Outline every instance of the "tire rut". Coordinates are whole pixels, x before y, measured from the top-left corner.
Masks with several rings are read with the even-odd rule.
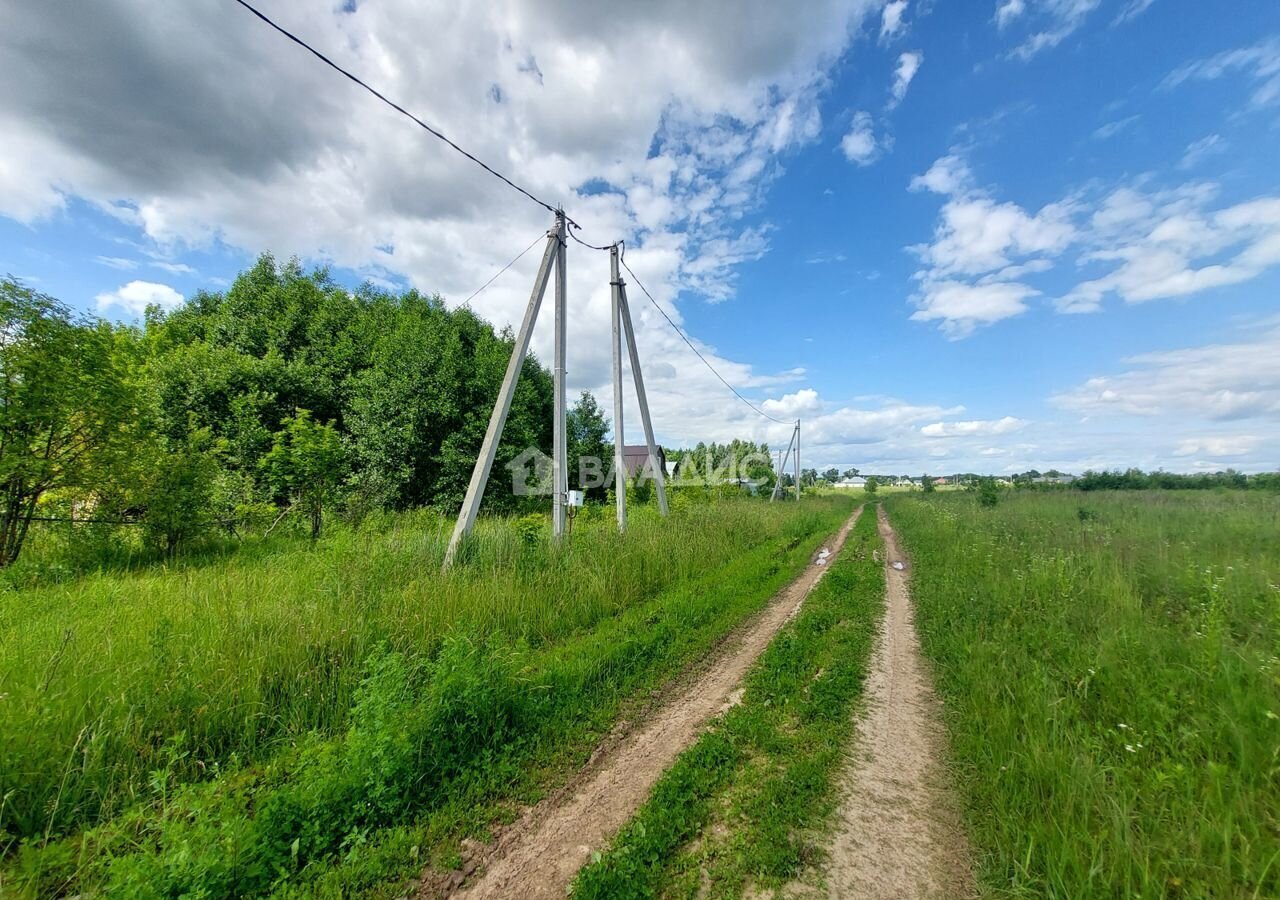
[[[465,884],[443,889],[423,886],[417,896],[563,898],[576,872],[626,823],[645,800],[655,783],[685,749],[696,741],[711,718],[735,703],[735,690],[744,675],[817,584],[863,510],[860,506],[825,545],[832,553],[821,562],[816,553],[800,576],[777,593],[765,607],[723,643],[714,658],[639,726],[613,743],[606,741],[571,790],[558,791],[528,812],[467,868],[484,871]]]

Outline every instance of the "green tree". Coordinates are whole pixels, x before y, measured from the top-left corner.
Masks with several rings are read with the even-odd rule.
[[[801,470],[801,487],[812,487],[816,485],[818,481],[818,474],[816,470],[807,468]]]
[[[935,491],[936,487],[932,477],[926,473],[921,476],[921,488],[924,493],[931,493]]]
[[[868,494],[875,494],[878,488],[878,479],[873,476],[868,478],[867,478],[864,490]]]
[[[146,462],[136,469],[140,487],[135,496],[144,510],[143,523],[148,542],[172,556],[203,528],[212,526],[211,499],[215,479],[220,469],[217,452],[209,428],[193,430],[181,443],[160,439],[150,446],[141,448],[137,458]]]
[[[567,413],[567,459],[570,484],[585,488],[589,499],[604,501],[610,486],[604,483],[613,459],[613,444],[605,439],[610,432],[610,423],[592,394],[584,390],[577,401]]]
[[[984,507],[989,508],[996,506],[999,500],[999,487],[994,477],[987,476],[979,478],[976,484],[976,491],[979,504]]]
[[[324,509],[333,499],[346,474],[346,452],[340,437],[333,425],[316,423],[308,410],[299,410],[275,436],[272,448],[264,458],[263,467],[270,487],[277,495],[286,497],[303,509],[310,519],[312,540],[317,539],[321,533]]]
[[[127,375],[131,333],[114,331],[109,325],[77,319],[66,306],[9,278],[0,280],[0,550],[0,568],[18,559],[42,495],[56,487],[90,487],[107,457],[117,448],[136,414],[134,387]]]
[[[843,474],[845,478],[851,478],[859,476],[860,472],[857,467],[851,467],[846,469]]]
[[[840,480],[840,473],[838,469],[834,467],[826,469],[822,474],[822,479],[830,484],[834,484]]]

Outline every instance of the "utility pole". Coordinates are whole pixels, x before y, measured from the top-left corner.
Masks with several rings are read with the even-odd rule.
[[[664,517],[668,514],[668,504],[665,489],[665,472],[657,452],[642,375],[637,347],[627,299],[625,283],[619,278],[618,286],[621,318],[629,353],[630,362],[647,445],[649,462],[655,479],[659,510]]]
[[[565,387],[566,363],[566,257],[565,222],[563,209],[556,212],[557,250],[554,322],[554,360],[553,379],[554,401],[553,450],[554,466],[552,532],[554,542],[559,542],[565,532],[568,483],[567,460],[567,424]]]
[[[624,450],[624,415],[623,406],[621,297],[622,285],[619,269],[619,247],[615,243],[610,249],[612,344],[614,416],[614,461],[617,526],[620,533],[625,533],[627,522],[626,497],[626,476]]]
[[[770,500],[774,502],[781,493],[781,480],[787,461],[789,461],[791,455],[792,447],[795,446],[798,439],[798,422],[797,425],[793,430],[786,452],[785,457],[780,449],[779,453],[778,476]]]
[[[800,420],[796,418],[796,499],[800,499]]]
[[[557,213],[553,229],[548,232],[547,244],[497,399],[493,408],[486,432],[444,560],[445,569],[452,565],[461,542],[471,532],[490,475],[500,437],[509,413],[515,390],[528,350],[533,330],[553,266],[558,269],[557,290],[557,304],[563,302],[563,280],[565,221],[562,213]],[[563,438],[562,420],[557,418],[557,425]],[[563,369],[563,360],[559,356],[556,363]],[[561,402],[564,394],[557,393]],[[557,331],[557,340],[562,332]]]

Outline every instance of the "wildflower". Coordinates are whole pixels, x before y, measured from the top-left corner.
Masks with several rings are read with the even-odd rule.
[[[1127,730],[1129,727],[1127,724],[1123,723],[1118,723],[1117,727],[1123,730]]]
[[[1127,752],[1133,753],[1137,752],[1134,746],[1130,744],[1125,744],[1125,748]]]

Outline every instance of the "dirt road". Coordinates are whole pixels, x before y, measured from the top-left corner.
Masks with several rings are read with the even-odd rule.
[[[879,515],[879,531],[885,545],[886,609],[865,689],[866,709],[859,721],[851,758],[843,778],[845,792],[825,879],[827,896],[865,900],[913,898],[965,898],[975,896],[970,856],[945,768],[945,737],[938,704],[920,650],[909,591],[909,565],[882,509]]]
[[[636,730],[604,749],[580,778],[575,790],[562,792],[541,803],[508,830],[475,862],[478,873],[453,895],[470,898],[561,898],[579,868],[635,813],[663,772],[700,736],[710,718],[735,702],[735,691],[744,675],[827,570],[816,554],[802,574],[772,599],[766,608],[722,645],[715,659]],[[862,508],[858,509],[826,546],[835,556]],[[425,887],[423,896],[432,896],[432,890]]]

